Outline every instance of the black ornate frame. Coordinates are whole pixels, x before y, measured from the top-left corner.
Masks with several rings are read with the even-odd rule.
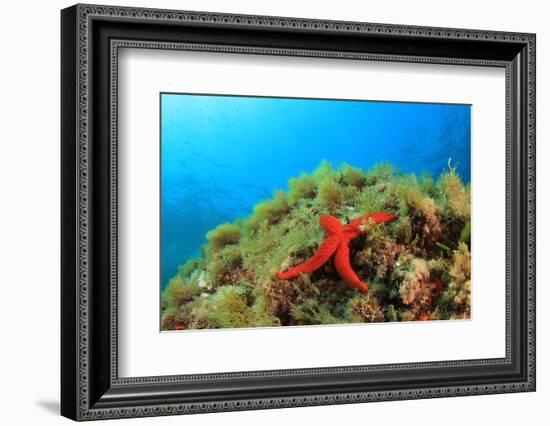
[[[75,420],[144,416],[360,402],[527,391],[535,391],[535,35],[528,34],[346,22],[83,5],[77,5],[61,11],[62,42],[62,284],[61,293],[62,337],[61,414]],[[506,197],[506,358],[326,368],[181,376],[118,378],[117,358],[117,60],[120,47],[232,52],[241,54],[290,55],[365,60],[436,63],[501,67],[506,69]]]

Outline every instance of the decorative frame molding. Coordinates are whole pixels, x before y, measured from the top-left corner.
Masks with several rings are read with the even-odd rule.
[[[76,420],[81,420],[299,406],[527,391],[535,391],[535,36],[531,34],[301,19],[83,5],[77,5],[62,11],[62,327],[62,414]],[[117,364],[118,331],[117,326],[117,91],[118,49],[123,47],[209,51],[245,54],[308,56],[328,58],[504,67],[506,71],[506,229],[506,358],[441,362],[195,375],[119,379]],[[349,35],[348,47],[334,43],[339,49],[304,48],[289,46],[247,46],[245,34],[239,44],[218,44],[208,40],[197,42],[192,30],[212,27],[237,33],[274,31],[285,36],[282,44],[309,32],[326,36]],[[465,385],[446,384],[444,375],[454,370],[492,367],[516,378],[507,380],[481,380]],[[270,397],[253,397],[253,390],[279,378],[290,379],[298,377],[320,381],[315,391],[297,391],[290,383],[285,391],[274,386]],[[190,28],[190,41],[177,40],[170,32],[159,34],[159,41],[141,39],[123,27],[129,23],[139,23],[143,30],[156,33],[169,27]],[[425,371],[432,375],[435,386],[414,387],[398,384],[399,376],[409,371]],[[383,372],[395,376],[395,386],[377,390],[373,382],[357,385],[354,380]],[[251,388],[234,395],[212,391],[233,379],[250,380]],[[167,397],[165,391],[192,385],[211,395]],[[350,385],[338,392],[322,392],[334,375],[349,378]],[[388,41],[420,46],[416,55],[388,51]],[[452,44],[463,56],[428,55]],[[375,41],[363,51],[354,50],[355,37]]]

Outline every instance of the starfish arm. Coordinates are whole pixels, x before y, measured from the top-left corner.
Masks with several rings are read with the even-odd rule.
[[[382,212],[375,212],[377,213],[372,213],[365,216],[365,218],[368,222],[370,220],[374,221],[374,223],[378,224],[382,223],[391,222],[397,219],[396,215],[392,213]]]
[[[360,217],[352,221],[345,226],[345,228],[348,232],[351,231],[359,231],[359,227],[365,218],[366,217]]]
[[[377,224],[388,222],[391,222],[397,219],[396,215],[392,213],[380,212],[372,213],[358,218],[352,221],[347,225],[346,225],[345,229],[350,230],[358,230],[362,223],[367,223],[371,221]]]
[[[349,249],[349,245],[348,240],[340,244],[335,254],[334,263],[336,270],[342,279],[347,283],[349,287],[353,289],[357,289],[364,293],[368,293],[368,286],[360,280],[356,273],[353,270],[350,264],[349,254],[350,255]]]
[[[276,275],[280,279],[289,279],[297,277],[302,273],[309,273],[314,271],[323,265],[332,256],[339,246],[341,239],[341,235],[335,235],[326,238],[321,244],[315,254],[307,261],[296,266],[285,272],[281,272]]]
[[[325,232],[330,236],[337,234],[343,231],[343,227],[339,220],[335,217],[329,214],[324,214],[326,215],[321,216],[319,220],[320,225]]]

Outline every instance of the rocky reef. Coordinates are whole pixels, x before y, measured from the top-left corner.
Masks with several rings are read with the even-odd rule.
[[[336,170],[326,161],[313,172],[289,179],[287,191],[277,191],[271,199],[256,205],[250,217],[219,225],[207,234],[208,243],[202,248],[202,256],[183,264],[162,293],[161,314],[161,330],[172,330],[357,323],[391,321],[410,321],[468,319],[471,313],[470,234],[470,187],[462,182],[456,168],[449,159],[449,166],[436,181],[430,175],[420,176],[401,173],[388,164],[379,164],[367,172],[346,164]],[[336,272],[331,259],[316,271],[287,280],[277,278],[277,274],[303,262],[313,255],[325,237],[318,218],[329,213],[345,224],[373,212],[385,212],[397,214],[397,220],[381,225],[365,223],[360,236],[350,242],[349,250],[350,262],[358,277],[370,287],[367,295],[349,288]]]

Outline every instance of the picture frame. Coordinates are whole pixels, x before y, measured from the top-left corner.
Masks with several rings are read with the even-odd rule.
[[[259,16],[88,5],[78,4],[61,11],[61,162],[62,224],[61,245],[61,414],[74,420],[87,420],[273,408],[535,391],[536,376],[535,346],[535,34]],[[505,178],[506,209],[495,213],[505,215],[505,308],[505,357],[362,365],[328,365],[324,367],[130,377],[120,377],[118,261],[122,255],[118,245],[119,218],[118,155],[118,89],[122,76],[118,74],[117,56],[121,48],[210,51],[243,55],[254,54],[276,58],[290,55],[341,60],[494,67],[505,70],[506,133]]]

